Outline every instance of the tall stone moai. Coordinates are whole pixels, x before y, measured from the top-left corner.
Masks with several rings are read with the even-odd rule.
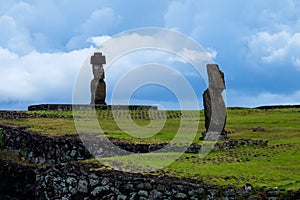
[[[91,63],[92,67],[94,78],[91,82],[91,104],[99,104],[106,105],[105,99],[106,97],[106,85],[105,80],[104,82],[105,76],[104,71],[103,64],[106,64],[106,61],[105,56],[101,55],[103,54],[99,52],[95,52],[93,56],[91,56],[90,65]]]
[[[208,64],[207,67],[208,79],[209,85],[203,94],[204,113],[205,117],[205,125],[206,131],[202,133],[202,138],[208,137],[208,139],[214,135],[219,135],[221,139],[228,139],[227,134],[225,130],[226,120],[226,106],[222,94],[223,90],[227,87],[225,87],[224,73],[219,69],[218,65],[214,64]],[[210,136],[206,134],[213,134]]]

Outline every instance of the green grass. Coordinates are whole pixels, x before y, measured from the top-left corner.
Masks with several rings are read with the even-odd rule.
[[[186,154],[176,162],[169,166],[164,170],[171,174],[173,173],[177,176],[194,178],[203,180],[205,182],[209,182],[224,185],[229,183],[234,185],[241,186],[245,185],[245,183],[249,182],[257,187],[265,186],[270,187],[284,187],[290,189],[294,187],[293,183],[287,186],[288,183],[300,180],[299,151],[299,146],[295,146],[280,148],[275,152],[272,146],[264,148],[241,148],[224,152],[215,152],[200,160],[196,157]]]
[[[229,136],[236,139],[241,138],[264,139],[269,139],[269,144],[293,143],[291,142],[295,141],[299,142],[300,128],[300,114],[299,109],[278,109],[266,111],[262,110],[250,109],[243,110],[228,110],[227,130],[233,133]],[[252,128],[256,128],[258,127],[265,129],[265,132],[253,132]]]
[[[138,126],[144,127],[148,126],[152,119],[153,122],[151,126],[154,127],[163,121],[163,129],[152,137],[148,137],[152,131],[149,125],[150,132],[146,131],[141,131],[146,135],[141,135],[139,131],[134,135],[124,132],[115,121],[112,111],[106,110],[103,111],[98,111],[96,114],[92,111],[78,111],[75,113],[76,121],[76,125],[80,124],[80,129],[76,129],[74,125],[74,120],[71,115],[70,111],[35,111],[32,113],[45,114],[52,114],[62,117],[54,118],[21,118],[16,120],[8,119],[0,119],[0,123],[21,126],[27,126],[28,130],[52,136],[61,136],[75,134],[78,132],[83,133],[99,134],[100,130],[98,124],[99,123],[103,133],[109,137],[122,141],[126,141],[136,143],[164,143],[173,139],[177,132],[180,123],[181,111],[154,111],[150,114],[146,111],[130,111],[130,116],[135,124]],[[189,111],[183,116],[190,124],[185,126],[190,126],[191,124],[198,125],[198,120],[195,116],[199,115],[199,111]],[[117,119],[128,119],[127,111],[117,111],[115,114]],[[98,119],[96,126],[94,121],[89,119],[95,115]],[[126,120],[123,125],[127,126],[128,122]],[[199,133],[203,131],[203,127],[199,131]],[[200,123],[204,123],[202,119]]]
[[[204,158],[200,159],[197,154],[184,154],[178,158],[174,163],[172,159],[180,155],[175,153],[164,153],[138,154],[127,156],[123,156],[107,158],[102,158],[98,160],[102,165],[111,166],[118,170],[133,171],[139,172],[153,170],[152,174],[165,174],[171,176],[196,179],[202,181],[222,185],[232,184],[236,186],[243,186],[247,183],[250,183],[256,187],[277,187],[287,189],[299,189],[300,176],[299,153],[299,145],[270,145],[267,147],[247,147],[224,151],[218,151],[212,152]],[[95,163],[95,158],[89,161]],[[157,167],[160,170],[155,170]]]
[[[135,166],[138,170],[143,164],[144,167],[155,166],[160,167],[169,164],[168,166],[160,170],[155,170],[150,173],[159,174],[163,173],[171,176],[191,178],[220,185],[232,184],[236,186],[243,186],[248,182],[257,187],[265,186],[270,187],[275,187],[294,190],[300,188],[300,109],[276,109],[272,110],[244,109],[228,109],[227,114],[227,122],[226,129],[229,133],[229,137],[233,139],[267,139],[269,142],[267,147],[242,147],[235,149],[224,151],[213,151],[203,158],[199,158],[197,154],[184,154],[174,161],[169,163],[168,154],[163,153],[151,154],[140,154],[136,155],[101,159],[102,163],[100,169],[107,163],[113,162],[123,170],[132,170]],[[179,128],[181,116],[191,124],[184,124],[187,128],[191,125],[198,125],[198,120],[195,116],[199,111],[192,111],[183,114],[178,111],[168,111],[165,116],[163,112],[157,111],[157,113],[150,115],[145,111],[131,111],[130,115],[133,121],[138,125],[142,127],[148,127],[152,118],[154,124],[166,120],[165,124],[162,129],[156,135],[150,136],[148,134],[140,135],[140,138],[133,137],[130,133],[126,133],[115,123],[112,111],[98,111],[96,114],[104,134],[111,138],[122,141],[127,141],[135,143],[161,143],[168,142],[174,138]],[[16,120],[0,119],[0,123],[12,124],[23,126],[29,126],[29,130],[53,136],[58,136],[77,133],[74,123],[71,112],[43,112],[45,114],[55,114],[61,118],[43,118],[21,119]],[[84,128],[85,131],[96,134],[95,130],[90,128],[93,124],[92,120],[84,117],[91,114],[83,111],[75,114],[77,118]],[[201,111],[201,118],[194,142],[202,143],[198,139],[204,129],[204,122],[203,111]],[[127,118],[123,111],[115,114],[122,118]],[[95,159],[84,161],[90,163],[96,163]],[[184,134],[179,137],[179,140],[186,138]],[[252,130],[260,127],[259,131],[255,132]]]
[[[36,132],[53,136],[61,136],[69,134],[75,134],[76,130],[74,124],[74,120],[71,118],[21,118],[16,120],[6,119],[0,119],[0,123],[2,124],[6,124],[18,126],[27,126],[30,131]]]

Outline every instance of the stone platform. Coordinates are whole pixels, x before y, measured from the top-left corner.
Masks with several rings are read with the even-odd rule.
[[[72,109],[79,110],[95,110],[93,109],[100,110],[110,110],[114,109],[119,110],[157,110],[158,108],[157,106],[145,105],[101,105],[95,104],[97,105],[85,104],[40,104],[38,105],[31,105],[28,107],[28,111],[36,111],[40,110],[49,111],[57,111],[74,110]]]

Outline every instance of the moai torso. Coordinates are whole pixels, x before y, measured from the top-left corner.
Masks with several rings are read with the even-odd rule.
[[[95,52],[93,56],[91,56],[91,61],[94,78],[91,82],[91,104],[102,104],[106,105],[105,99],[106,97],[106,84],[104,80],[105,76],[104,71],[103,64],[106,64],[105,56],[101,55],[103,54],[99,52]]]
[[[222,134],[226,134],[225,138],[226,136],[227,138],[226,130],[225,132],[226,116],[226,108],[225,103],[223,99],[222,93],[225,88],[225,86],[224,73],[219,69],[218,65],[214,64],[208,64],[207,67],[209,86],[205,91],[203,94],[203,99],[205,119],[205,124],[206,132],[217,132],[222,135]]]

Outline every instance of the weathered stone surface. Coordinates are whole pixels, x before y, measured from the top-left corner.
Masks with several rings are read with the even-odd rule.
[[[257,194],[252,194],[253,192],[245,190],[244,187],[236,188],[230,185],[224,186],[220,186],[208,184],[189,179],[181,179],[173,177],[135,174],[111,170],[93,171],[88,165],[77,162],[70,162],[66,164],[53,165],[46,168],[42,168],[27,166],[23,166],[1,159],[0,160],[0,199],[154,199],[233,199],[299,199],[300,195],[300,190],[296,191],[288,191],[273,189],[261,188]],[[104,184],[99,181],[92,184],[88,181],[91,177],[96,180],[106,180]],[[151,183],[151,187],[146,187],[147,183]],[[132,185],[129,187],[121,187],[128,184]]]
[[[113,105],[93,104],[40,104],[36,105],[30,105],[28,108],[29,111],[46,110],[46,111],[53,110],[57,111],[74,110],[113,110],[111,109],[118,110],[157,110],[158,108],[157,106],[143,105]],[[0,111],[0,118],[7,118],[6,116],[13,118],[20,118],[39,117],[43,117],[47,118],[54,117],[63,117],[59,115],[47,114],[42,114],[30,113],[18,111]]]
[[[92,55],[91,58],[91,62],[89,62],[93,65],[99,65],[106,64],[106,61],[105,56],[101,55],[103,54],[99,52],[95,52],[93,57]]]
[[[32,113],[21,111],[10,111],[0,110],[0,118],[5,119],[12,119],[29,118],[61,118],[64,116],[60,116],[53,114],[44,114]]]
[[[106,105],[105,99],[106,97],[106,84],[104,80],[100,79],[93,79],[91,82],[91,94],[92,92],[91,99],[91,104],[97,104]]]
[[[206,131],[201,135],[203,135],[202,139],[210,140],[210,139],[214,140],[220,136],[220,139],[228,139],[227,134],[225,130],[226,118],[226,108],[225,103],[223,99],[222,93],[225,88],[224,73],[219,69],[218,65],[214,64],[208,64],[207,67],[209,86],[203,94],[204,113],[205,117],[205,125]]]
[[[26,127],[16,127],[4,125],[0,125],[3,133],[3,138],[4,148],[11,150],[18,151],[20,155],[24,160],[38,164],[49,163],[47,164],[62,163],[67,162],[71,160],[79,160],[91,158],[93,157],[86,149],[78,135],[74,135],[59,137],[50,137],[46,135],[37,134],[26,130]]]
[[[192,143],[187,149],[185,152],[188,153],[195,153],[195,154],[200,152],[201,148],[201,145],[200,145],[196,143]]]
[[[91,55],[91,61],[94,78],[91,82],[91,104],[101,104],[106,105],[105,99],[106,97],[106,84],[104,80],[105,79],[105,75],[103,65],[104,64],[106,63],[105,58],[100,52],[96,52],[92,57]]]

